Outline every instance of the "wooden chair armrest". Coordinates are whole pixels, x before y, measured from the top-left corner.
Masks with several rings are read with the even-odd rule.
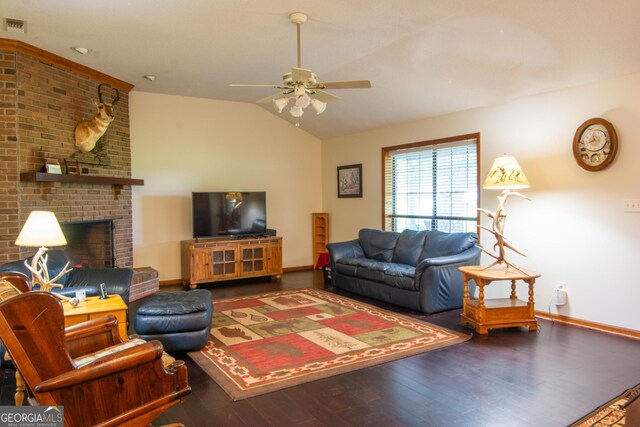
[[[110,315],[101,318],[89,320],[79,324],[71,326],[65,329],[65,338],[67,345],[67,349],[70,355],[74,359],[81,356],[99,351],[107,347],[120,344],[124,342],[122,338],[119,334],[117,321],[114,316]]]
[[[65,328],[65,337],[67,341],[75,340],[110,331],[114,332],[113,336],[117,337],[117,341],[113,343],[114,345],[124,342],[117,332],[118,330],[117,319],[112,315],[107,315],[107,316],[95,319],[93,319]]]
[[[60,389],[69,387],[111,375],[156,360],[162,367],[161,357],[163,353],[163,349],[162,344],[158,341],[151,341],[104,357],[98,358],[90,363],[74,370],[66,372],[58,376],[42,382],[36,386],[34,390],[40,393],[49,392]]]

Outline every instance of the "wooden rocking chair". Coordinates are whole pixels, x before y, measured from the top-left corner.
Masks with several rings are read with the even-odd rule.
[[[63,405],[65,426],[146,426],[169,407],[181,401],[191,391],[188,385],[186,367],[182,361],[176,361],[165,368],[162,362],[163,348],[158,341],[146,342],[135,340],[123,343],[117,332],[117,322],[113,316],[93,320],[64,329],[63,309],[59,300],[51,294],[43,292],[30,292],[13,297],[0,304],[0,337],[39,405],[54,406]]]

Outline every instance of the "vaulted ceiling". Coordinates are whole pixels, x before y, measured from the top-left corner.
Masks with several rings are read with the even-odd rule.
[[[230,88],[229,83],[280,83],[282,75],[296,64],[296,27],[289,22],[290,12],[304,11],[310,19],[301,27],[302,67],[312,69],[322,81],[371,79],[372,89],[330,90],[343,99],[329,104],[321,116],[309,109],[299,122],[305,131],[324,139],[379,127],[508,101],[519,97],[640,72],[640,24],[640,1],[634,0],[204,0],[64,0],[2,0],[1,17],[27,20],[26,34],[0,32],[0,37],[20,40],[136,85],[134,90],[250,103],[277,92],[268,88]],[[285,111],[280,115],[268,104],[258,104],[293,124],[297,121]],[[78,55],[71,47],[88,47],[88,55]],[[153,83],[142,78],[149,73],[158,77]]]

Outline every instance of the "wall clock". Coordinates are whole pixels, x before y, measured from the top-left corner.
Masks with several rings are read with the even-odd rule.
[[[598,171],[607,167],[614,159],[617,152],[618,142],[616,133],[611,123],[601,118],[593,118],[583,123],[576,131],[573,142],[573,152],[575,159],[579,166],[589,171]]]

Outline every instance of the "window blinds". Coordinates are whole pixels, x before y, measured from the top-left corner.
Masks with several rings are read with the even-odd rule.
[[[404,229],[425,230],[437,230],[449,232],[476,232],[478,199],[478,181],[477,138],[437,144],[413,145],[409,148],[390,149],[384,153],[384,225],[386,230],[400,231]]]

